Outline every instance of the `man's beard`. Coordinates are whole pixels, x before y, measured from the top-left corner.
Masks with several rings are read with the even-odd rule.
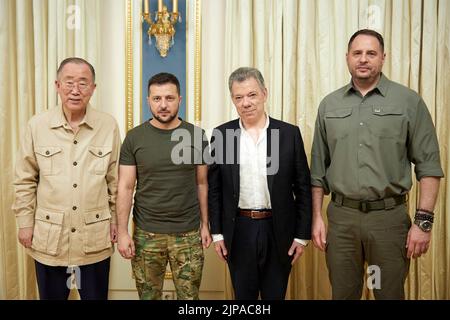
[[[171,123],[173,121],[177,118],[177,114],[171,115],[167,119],[163,119],[157,115],[155,114],[153,115],[154,119],[163,124]]]

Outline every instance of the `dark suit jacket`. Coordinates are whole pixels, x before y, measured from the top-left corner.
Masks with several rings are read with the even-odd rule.
[[[274,158],[271,154],[271,146],[277,142],[272,141],[272,137],[276,138],[276,134],[271,130],[278,129],[279,139],[279,167],[277,173],[270,175],[269,169],[267,177],[273,216],[273,225],[277,248],[283,263],[288,263],[291,259],[287,254],[294,238],[305,239],[311,239],[311,217],[312,219],[310,174],[299,127],[271,118],[267,132],[267,148],[268,156]],[[208,196],[208,201],[211,229],[211,234],[223,234],[226,247],[230,255],[234,229],[235,218],[238,210],[240,181],[239,170],[240,129],[238,120],[233,120],[214,129],[211,141],[211,152],[214,163],[209,167],[208,176],[209,189]]]

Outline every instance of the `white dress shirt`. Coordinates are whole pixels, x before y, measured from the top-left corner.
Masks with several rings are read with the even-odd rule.
[[[244,209],[271,209],[271,203],[267,180],[267,129],[269,125],[269,118],[266,114],[266,123],[256,143],[244,127],[240,119],[239,124],[241,130],[240,141],[240,163],[239,170],[240,177],[239,208]],[[220,241],[224,239],[222,234],[212,234],[214,242]],[[295,241],[305,246],[308,244],[309,240],[300,239],[294,238]]]

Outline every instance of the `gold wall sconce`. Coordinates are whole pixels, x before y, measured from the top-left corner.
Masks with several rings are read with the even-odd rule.
[[[154,21],[152,19],[152,15],[149,9],[149,0],[144,0],[144,11],[142,15],[143,21],[146,21],[149,25],[148,34],[150,46],[152,44],[151,37],[154,36],[156,40],[156,47],[162,57],[166,57],[170,48],[174,45],[174,37],[176,32],[175,25],[177,22],[181,22],[181,16],[178,11],[178,0],[172,0],[172,12],[168,12],[168,8],[164,5],[163,0],[158,0],[158,10],[155,14]]]

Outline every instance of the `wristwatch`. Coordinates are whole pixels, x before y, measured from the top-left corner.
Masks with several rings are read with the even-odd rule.
[[[423,232],[430,232],[432,229],[433,223],[429,221],[425,220],[421,220],[415,219],[414,222]]]

